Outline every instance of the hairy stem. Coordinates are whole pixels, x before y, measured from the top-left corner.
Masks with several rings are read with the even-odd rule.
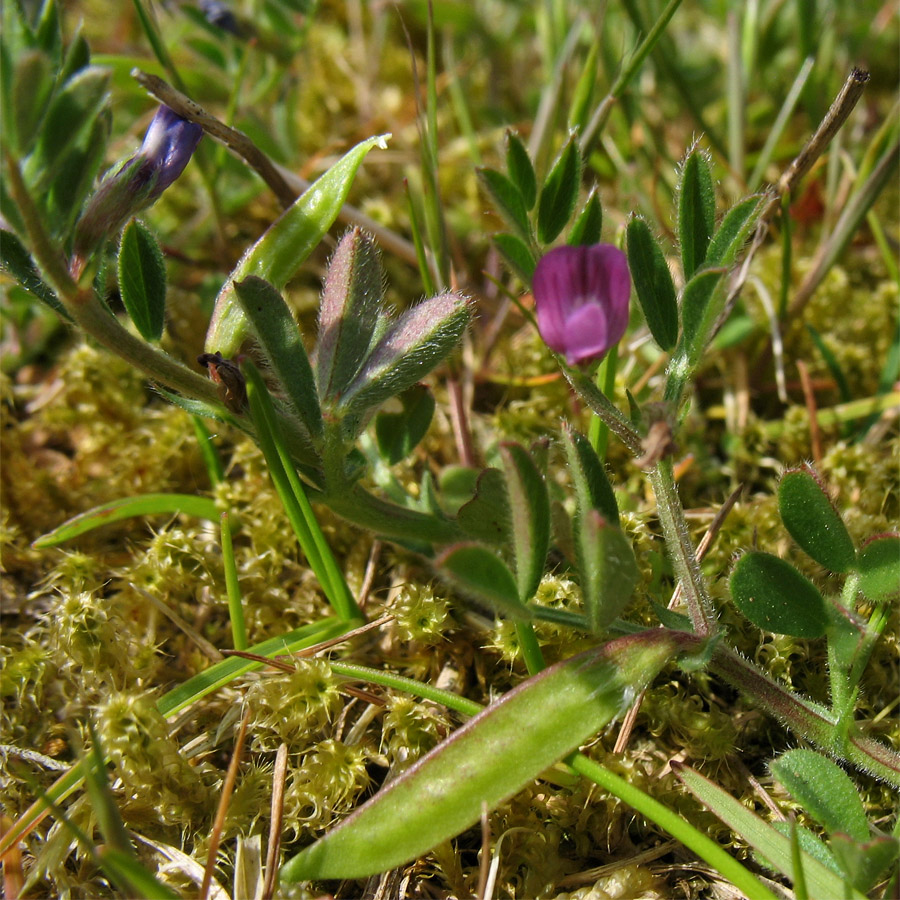
[[[91,290],[82,290],[73,298],[63,298],[66,308],[78,325],[88,334],[109,350],[126,360],[153,380],[189,397],[218,405],[219,401],[213,382],[194,372],[164,352],[156,349],[131,333],[107,310]]]
[[[587,375],[580,371],[569,367],[558,357],[561,370],[572,387],[581,398],[635,456],[641,456],[643,452],[640,435],[628,419],[616,408]]]
[[[700,636],[707,636],[715,632],[715,618],[713,606],[704,577],[701,573],[694,546],[691,541],[679,495],[675,484],[671,460],[666,457],[657,463],[648,475],[656,497],[658,513],[668,551],[671,557],[685,600],[694,631]]]
[[[835,716],[823,707],[797,695],[762,672],[732,649],[720,644],[714,649],[709,669],[742,692],[761,707],[789,726],[791,730],[821,749],[868,772],[900,789],[900,754],[880,742],[860,733],[855,725],[849,724],[849,735],[843,740],[837,732]]]

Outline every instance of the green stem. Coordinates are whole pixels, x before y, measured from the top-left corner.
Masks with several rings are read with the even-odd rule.
[[[831,694],[831,708],[837,722],[835,734],[842,745],[846,742],[847,730],[853,715],[857,694],[854,683],[850,680],[850,670],[852,663],[848,665],[845,654],[838,651],[835,640],[829,640],[827,646],[828,675]],[[852,609],[858,587],[859,577],[857,573],[850,573],[844,583],[840,603],[846,609]],[[861,637],[856,649],[858,653],[862,645]]]
[[[641,456],[643,452],[640,435],[631,423],[608,399],[585,373],[567,366],[562,358],[557,356],[561,371],[574,390],[590,408],[626,446],[636,456]]]
[[[213,442],[212,437],[203,419],[197,415],[191,415],[192,423],[202,457],[210,480],[210,485],[214,488],[224,481],[225,475],[224,467],[220,456]]]
[[[592,629],[586,616],[582,614],[563,609],[542,606],[532,602],[528,607],[536,619],[548,622],[572,629],[587,632]]]
[[[707,636],[715,632],[715,617],[713,605],[692,544],[674,477],[671,460],[666,458],[659,461],[649,474],[650,480],[656,497],[658,514],[669,554],[682,589],[694,631],[699,635]]]
[[[353,663],[341,662],[332,660],[329,665],[334,673],[350,679],[368,682],[403,691],[454,710],[468,717],[476,715],[483,710],[484,706],[458,695],[406,677],[397,675],[381,669],[376,669]]]
[[[269,472],[299,542],[330,603],[343,622],[365,620],[322,533],[284,442],[273,406],[259,372],[250,362],[243,369],[248,381],[247,390],[251,416],[256,427],[257,439],[265,457]]]
[[[618,345],[614,345],[603,359],[598,369],[596,377],[596,384],[599,390],[607,397],[611,396],[614,390],[618,359]],[[605,460],[608,446],[609,432],[609,426],[598,416],[594,414],[589,424],[588,438],[596,453],[601,461]]]
[[[66,308],[78,326],[107,349],[124,359],[151,379],[186,396],[219,406],[219,401],[215,387],[210,380],[188,368],[163,352],[154,348],[135,336],[125,328],[118,321],[90,290],[81,290],[75,298],[63,297]]]
[[[546,664],[532,624],[527,622],[516,622],[516,631],[523,658],[530,676],[535,675],[544,669]]]
[[[36,260],[56,290],[64,300],[77,296],[78,291],[77,286],[69,273],[65,257],[62,252],[52,241],[44,228],[40,213],[25,184],[18,161],[4,144],[3,151],[7,159],[9,190],[22,218]]]
[[[43,226],[38,210],[23,180],[17,160],[8,154],[7,163],[10,191],[23,219],[35,257],[57,292],[62,303],[77,325],[103,346],[132,364],[155,381],[190,397],[218,404],[216,389],[209,380],[144,342],[125,329],[97,298],[92,290],[81,290],[70,275],[62,253],[54,245]]]
[[[669,22],[680,5],[682,0],[670,0],[667,4],[646,36],[635,52],[629,59],[607,95],[599,105],[580,139],[580,149],[583,157],[587,156],[597,137],[605,126],[614,105],[619,99],[663,34]]]
[[[836,719],[832,712],[790,691],[782,684],[772,679],[731,649],[719,643],[715,648],[708,669],[742,692],[759,706],[789,726],[791,730],[816,746],[886,781],[900,789],[900,754],[876,740],[860,734],[854,725],[850,724],[850,733],[842,743],[835,743]]]
[[[233,547],[231,526],[228,513],[223,511],[220,518],[222,552],[230,623],[231,624],[233,645],[235,650],[246,650],[248,646],[248,641],[241,596]]]
[[[652,797],[581,753],[575,753],[565,760],[576,772],[592,781],[624,802],[669,833],[711,866],[750,900],[775,900],[775,896],[740,863],[723,850],[716,842],[695,828],[682,817]]]

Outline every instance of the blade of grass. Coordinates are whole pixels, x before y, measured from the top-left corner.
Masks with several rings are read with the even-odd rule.
[[[422,91],[410,34],[406,33],[410,52],[417,110],[417,127],[419,134],[420,166],[422,181],[422,200],[423,218],[438,291],[450,287],[450,275],[451,265],[446,225],[439,188],[438,171],[438,147],[436,57],[433,10],[429,3],[426,30],[426,65],[425,106],[422,110]]]
[[[762,183],[766,169],[770,162],[775,148],[781,136],[788,121],[791,117],[803,91],[813,67],[815,61],[813,57],[806,57],[769,131],[763,147],[759,154],[756,164],[748,180],[748,188],[751,193],[756,191]]]
[[[787,193],[781,198],[780,215],[782,252],[781,281],[777,319],[783,321],[787,312],[788,299],[791,291],[791,280],[793,252],[793,224],[790,214],[790,197]]]
[[[235,649],[244,650],[248,646],[246,626],[243,612],[242,599],[233,547],[231,526],[228,512],[223,512],[220,517],[221,541],[227,596],[233,644]]]
[[[185,92],[186,88],[163,41],[155,22],[154,22],[144,6],[143,0],[132,0],[135,8],[140,25],[157,59],[168,74],[174,84],[180,91]]]
[[[112,795],[107,777],[105,759],[97,734],[90,721],[88,725],[91,739],[91,746],[84,755],[86,783],[91,805],[103,838],[109,847],[127,856],[133,863],[138,861],[128,833]]]
[[[94,863],[119,890],[123,896],[139,896],[154,900],[177,900],[178,895],[161,883],[130,854],[110,848],[100,850],[85,832],[77,826],[58,804],[63,797],[53,797],[51,793],[56,784],[46,791],[35,782],[30,782],[29,786],[38,798],[28,810],[38,809],[41,815],[35,823],[51,812],[74,837]],[[90,764],[85,755],[69,772],[78,771],[78,780],[72,789],[79,786],[84,779],[84,773]],[[17,830],[22,817],[11,830]]]
[[[728,118],[729,164],[733,175],[743,182],[745,174],[744,169],[744,150],[745,136],[744,131],[745,99],[745,75],[741,50],[741,26],[737,9],[733,8],[728,11],[726,28],[728,51],[726,63],[727,73],[727,106]]]
[[[516,632],[522,657],[525,662],[529,675],[533,675],[543,670],[546,665],[533,625],[529,622],[516,622]]]
[[[482,160],[478,144],[478,136],[474,126],[469,104],[459,71],[459,65],[455,58],[453,35],[447,35],[443,43],[443,66],[448,75],[448,88],[451,102],[460,130],[466,141],[473,166],[477,167],[482,165]]]
[[[34,541],[32,546],[39,549],[57,545],[100,527],[131,517],[166,514],[170,516],[184,514],[215,521],[220,515],[213,499],[193,495],[160,493],[118,499],[101,505],[76,516]]]
[[[431,262],[433,258],[426,249],[424,237],[423,214],[421,206],[421,199],[408,179],[404,180],[407,196],[411,232],[415,249],[415,255],[426,296],[432,296],[437,293],[436,279]]]
[[[870,175],[848,202],[840,216],[831,235],[819,254],[815,264],[798,290],[788,310],[789,319],[796,319],[849,243],[861,223],[882,191],[895,176],[900,160],[900,140],[885,151]]]
[[[806,328],[813,342],[835,381],[841,402],[848,403],[853,399],[847,379],[835,355],[825,343],[817,329],[807,323]]]
[[[205,467],[209,476],[211,485],[214,488],[223,481],[225,476],[224,467],[220,456],[213,442],[211,434],[203,419],[196,415],[192,415],[191,420]]]
[[[743,6],[743,16],[741,24],[741,40],[740,51],[743,70],[751,84],[756,68],[760,32],[759,11],[759,0],[748,0]]]
[[[583,20],[579,18],[573,23],[557,56],[551,75],[542,92],[528,144],[528,150],[540,180],[545,173],[551,156],[554,125],[560,113],[566,71],[570,60],[578,41],[583,24]]]
[[[320,583],[326,596],[340,618],[345,621],[364,619],[319,526],[285,444],[270,397],[258,371],[252,363],[246,362],[242,370],[246,376],[250,414],[256,428],[258,441],[266,459],[272,481],[275,486],[301,547]]]
[[[606,97],[600,102],[580,139],[580,149],[584,158],[588,157],[614,106],[620,99],[648,56],[658,44],[675,12],[681,4],[681,0],[669,0],[642,42],[628,59]],[[669,60],[668,53],[661,48],[654,58],[665,77],[673,83],[711,145],[722,157],[727,157],[723,144],[714,131],[708,126],[696,104],[693,94],[677,67]],[[627,2],[625,8],[637,31],[645,31],[637,8],[632,2]]]
[[[680,841],[685,846],[710,865],[744,894],[750,900],[776,900],[775,895],[771,892],[739,862],[728,854],[720,845],[694,827],[684,818],[638,788],[581,753],[575,753],[565,761],[575,771],[617,797]]]
[[[676,776],[697,799],[738,834],[775,869],[795,881],[797,877],[792,865],[791,841],[713,782],[681,762],[674,762],[673,766]],[[811,856],[803,853],[805,873],[814,897],[844,897],[848,900],[864,900],[863,895],[844,882],[842,877]]]

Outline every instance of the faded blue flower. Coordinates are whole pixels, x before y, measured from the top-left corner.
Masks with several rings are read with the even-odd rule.
[[[227,5],[219,0],[199,0],[199,6],[207,21],[221,29],[239,37],[243,35],[241,29],[236,18]]]
[[[118,232],[129,218],[153,203],[184,171],[203,134],[202,127],[179,116],[167,106],[161,105],[150,124],[139,152],[125,162],[115,173],[105,178],[91,198],[76,227],[71,268],[75,278],[79,275],[89,256],[107,236]]]
[[[619,342],[627,327],[631,281],[625,254],[610,243],[586,246],[565,246],[551,250],[540,259],[535,271],[532,284],[538,325],[541,336],[550,348],[564,356],[569,365],[598,360]]]
[[[141,148],[135,158],[142,160],[142,168],[146,168],[156,175],[147,202],[152,202],[181,175],[203,135],[202,127],[179,116],[167,106],[161,105],[154,116],[147,131]]]

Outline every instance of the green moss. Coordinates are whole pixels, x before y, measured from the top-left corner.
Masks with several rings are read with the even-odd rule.
[[[343,704],[336,681],[326,660],[302,660],[297,662],[297,671],[289,675],[276,675],[260,679],[247,693],[247,701],[253,711],[253,745],[260,751],[273,751],[284,741],[297,752],[302,750],[324,729],[333,721]]]

